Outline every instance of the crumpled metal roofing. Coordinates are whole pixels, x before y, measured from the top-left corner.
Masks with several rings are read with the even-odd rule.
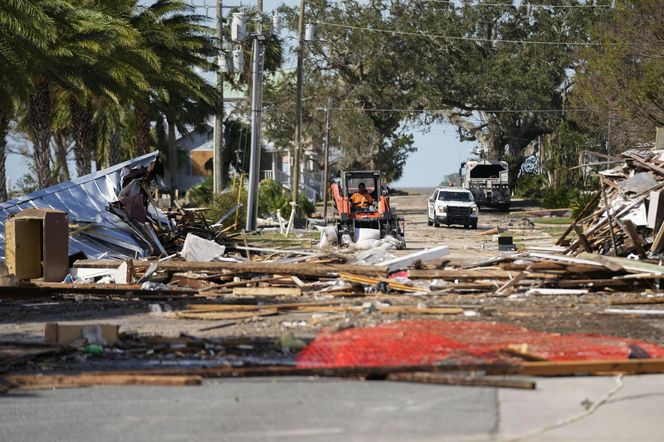
[[[117,196],[121,189],[121,175],[124,168],[147,166],[157,158],[159,152],[154,152],[78,178],[52,186],[0,204],[0,253],[4,259],[5,251],[4,223],[8,216],[27,208],[51,208],[69,213],[69,223],[92,224],[74,235],[70,234],[69,245],[69,255],[82,251],[90,258],[135,258],[149,256],[149,249],[145,244],[137,239],[132,229],[118,217],[107,210],[108,204],[117,200]],[[150,204],[149,213],[156,219],[155,212]],[[159,218],[163,221],[164,215],[159,212]]]

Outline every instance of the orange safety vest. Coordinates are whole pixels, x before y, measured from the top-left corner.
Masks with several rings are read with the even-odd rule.
[[[363,194],[356,192],[350,198],[353,205],[362,208],[366,208],[373,203],[373,198],[369,193]]]

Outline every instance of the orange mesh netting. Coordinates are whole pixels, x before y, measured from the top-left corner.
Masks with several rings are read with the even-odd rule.
[[[586,334],[561,335],[531,330],[521,327],[499,323],[454,321],[418,320],[393,322],[366,328],[352,328],[337,332],[323,330],[296,358],[299,367],[383,366],[406,365],[428,365],[447,359],[492,362],[509,360],[499,350],[516,345],[525,347],[528,353],[547,360],[590,360],[627,359],[636,345],[654,358],[664,358],[664,347],[637,340]]]

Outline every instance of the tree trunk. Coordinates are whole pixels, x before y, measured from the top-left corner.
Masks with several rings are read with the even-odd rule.
[[[135,125],[137,144],[137,150],[136,155],[141,156],[150,152],[152,143],[150,132],[150,119],[147,107],[143,106],[137,105],[134,112],[135,118]]]
[[[29,108],[28,113],[30,129],[30,133],[33,144],[33,159],[37,176],[38,189],[48,187],[51,183],[51,176],[50,153],[51,128],[53,115],[50,84],[49,80],[43,78],[34,81],[33,88],[29,98]]]
[[[175,201],[176,189],[178,188],[177,171],[177,148],[175,127],[175,123],[170,119],[168,119],[168,163],[170,178],[170,188],[172,201]]]
[[[10,116],[5,110],[0,113],[0,201],[6,201],[8,196],[7,194],[6,179],[6,150],[7,142],[6,137],[8,133],[9,129]]]
[[[89,174],[91,170],[92,150],[91,141],[93,118],[92,105],[88,99],[83,107],[75,97],[71,97],[69,105],[72,123],[72,132],[74,140],[74,149],[75,161],[78,177]]]
[[[110,134],[109,147],[108,161],[110,166],[120,163],[122,161],[121,140],[121,130],[118,122]]]
[[[55,154],[57,166],[62,172],[62,177],[63,181],[68,181],[71,179],[67,161],[67,151],[68,137],[63,134],[54,133],[53,135],[55,148]]]

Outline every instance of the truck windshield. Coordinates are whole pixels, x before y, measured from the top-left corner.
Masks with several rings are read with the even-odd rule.
[[[438,200],[445,201],[456,201],[469,202],[473,200],[471,193],[467,192],[444,191],[439,193]]]

